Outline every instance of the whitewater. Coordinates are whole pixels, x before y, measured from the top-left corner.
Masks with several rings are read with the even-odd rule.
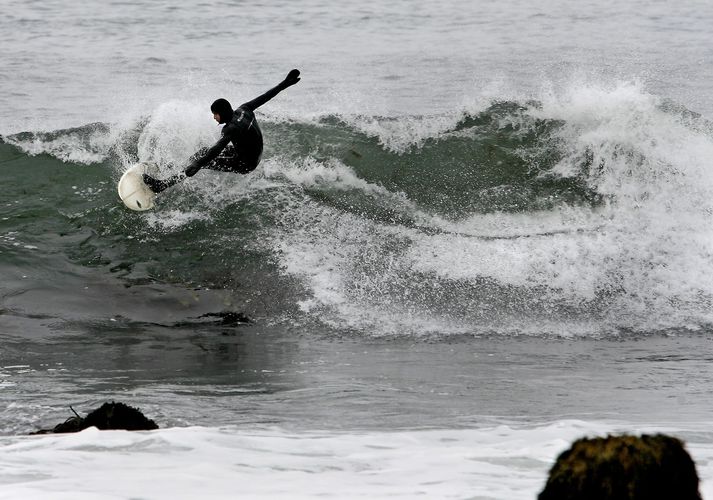
[[[713,10],[706,2],[543,2],[377,3],[183,3],[101,1],[90,11],[65,0],[37,3],[6,0],[0,26],[0,277],[0,498],[523,498],[536,497],[555,458],[576,438],[614,433],[667,433],[683,439],[697,466],[703,498],[713,498],[713,439],[709,427],[713,315],[713,100],[709,91],[713,58],[708,42]],[[261,166],[248,176],[203,171],[158,198],[155,210],[138,214],[123,208],[114,188],[121,174],[136,161],[156,162],[165,177],[176,172],[197,149],[213,144],[220,134],[208,109],[214,98],[226,97],[237,106],[274,86],[295,66],[303,79],[257,111],[266,142]],[[141,408],[162,429],[136,433],[90,429],[76,435],[27,436],[72,417],[113,399]]]

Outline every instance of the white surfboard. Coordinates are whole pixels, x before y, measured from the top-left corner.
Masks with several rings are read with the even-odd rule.
[[[137,163],[128,169],[122,176],[118,184],[118,192],[120,198],[128,208],[137,211],[142,211],[149,210],[154,207],[155,193],[143,182],[142,175],[145,173],[150,173],[155,170],[155,166],[147,163]]]

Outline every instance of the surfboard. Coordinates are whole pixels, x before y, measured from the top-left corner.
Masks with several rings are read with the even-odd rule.
[[[149,210],[154,207],[155,194],[143,181],[142,177],[144,173],[150,173],[155,170],[155,166],[147,163],[137,163],[130,167],[122,176],[118,184],[118,193],[120,198],[127,207],[132,210],[139,211]]]

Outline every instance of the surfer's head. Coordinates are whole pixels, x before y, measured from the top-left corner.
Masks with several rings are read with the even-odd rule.
[[[223,124],[229,122],[232,117],[233,113],[232,107],[228,101],[224,98],[220,98],[213,102],[211,106],[211,110],[213,113],[214,118],[218,123]]]

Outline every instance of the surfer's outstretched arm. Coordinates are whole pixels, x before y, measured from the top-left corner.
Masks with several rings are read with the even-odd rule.
[[[252,100],[241,105],[240,108],[246,108],[253,111],[270,100],[283,90],[297,83],[300,79],[300,73],[298,69],[293,69],[288,74],[286,78],[279,84],[260,96]]]

